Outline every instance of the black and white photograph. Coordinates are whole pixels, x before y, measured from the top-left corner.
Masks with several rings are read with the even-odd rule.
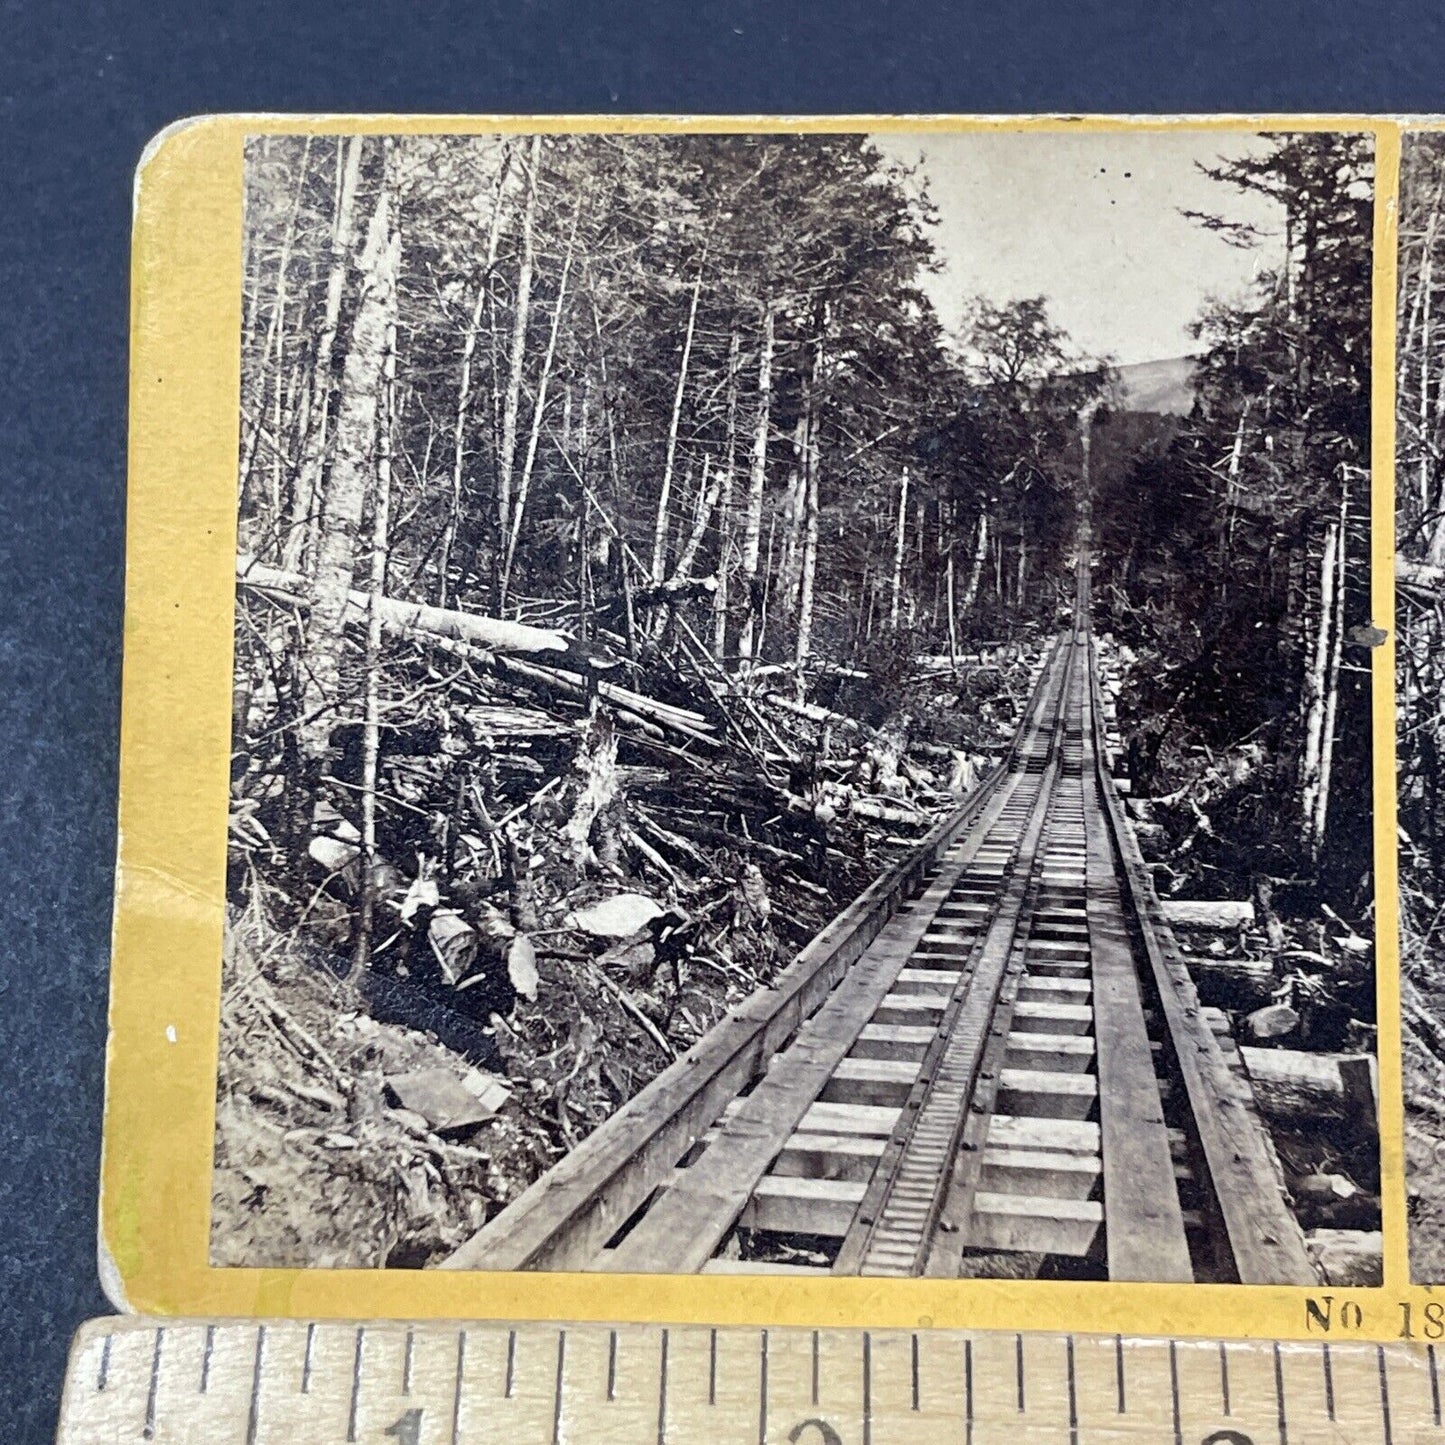
[[[258,135],[247,142],[240,303],[234,712],[210,1240],[212,1265],[1309,1285],[1381,1282],[1371,721],[1370,450],[1373,139],[1360,133],[1171,124],[719,133],[653,124],[629,131]],[[1445,139],[1409,146],[1401,231],[1402,863],[1412,1160],[1440,1175],[1445,1141],[1445,989],[1439,971],[1444,538],[1439,457],[1445,429]],[[1445,1220],[1428,1173],[1412,1206],[1415,1261],[1445,1261]]]
[[[1403,136],[1401,165],[1396,380],[1396,669],[1400,943],[1408,1229],[1412,1280],[1427,1285],[1445,1280],[1445,939],[1445,897],[1438,883],[1445,869],[1445,773],[1445,465],[1445,372],[1445,216],[1445,133],[1418,131]]]

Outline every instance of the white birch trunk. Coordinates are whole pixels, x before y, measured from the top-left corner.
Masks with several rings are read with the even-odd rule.
[[[325,755],[340,698],[341,655],[361,517],[376,456],[377,420],[389,330],[395,324],[399,237],[391,224],[391,197],[383,174],[358,267],[359,296],[341,382],[335,434],[335,452],[320,524],[306,640],[306,673],[301,732],[302,755],[317,762]]]
[[[758,400],[750,471],[747,509],[744,531],[742,567],[746,596],[747,613],[739,636],[739,660],[744,667],[753,660],[756,634],[756,595],[761,549],[761,529],[771,416],[772,368],[775,337],[775,321],[772,305],[764,306],[762,338],[759,363]]]
[[[984,562],[987,558],[989,545],[988,513],[980,512],[976,542],[969,576],[962,602],[961,610],[966,614],[972,610],[976,598]]]
[[[503,154],[493,189],[493,207],[489,225],[484,264],[476,298],[464,335],[453,441],[450,510],[439,551],[436,605],[446,607],[448,598],[450,563],[460,517],[465,459],[465,437],[472,397],[472,373],[477,339],[489,297],[492,272],[495,266],[502,214],[502,192],[511,161],[511,152],[508,148]]]
[[[819,537],[819,461],[816,430],[811,427],[805,479],[803,535],[800,573],[795,660],[799,701],[803,699],[806,688],[804,669],[810,656],[814,613],[814,597]]]
[[[706,259],[705,251],[699,261],[698,272],[692,290],[668,431],[664,464],[657,508],[651,564],[651,578],[655,585],[664,581],[671,493],[681,412],[685,393]]]
[[[1345,617],[1345,591],[1348,538],[1347,530],[1348,498],[1347,493],[1341,503],[1333,614],[1326,678],[1326,699],[1321,739],[1318,790],[1316,796],[1312,832],[1312,844],[1316,855],[1323,846],[1327,821],[1338,703]]]
[[[909,488],[909,469],[904,465],[901,475],[894,548],[890,611],[890,628],[897,630],[899,621],[906,533],[906,524]]]
[[[283,563],[289,570],[314,567],[322,501],[321,492],[331,406],[335,391],[334,361],[343,290],[352,258],[355,197],[359,181],[363,138],[355,135],[339,145],[337,199],[331,237],[331,253],[321,327],[318,334],[308,409],[308,426],[304,436]]]
[[[718,558],[716,572],[717,587],[714,594],[713,613],[713,656],[720,666],[725,662],[727,633],[728,583],[731,569],[733,488],[736,453],[737,373],[740,338],[737,331],[732,331],[729,348],[726,414],[726,450],[717,506],[718,528]]]
[[[1336,556],[1339,546],[1339,522],[1330,521],[1321,558],[1319,619],[1304,688],[1304,742],[1301,765],[1301,826],[1312,855],[1318,851],[1315,823],[1320,792],[1322,751],[1326,705],[1330,642],[1335,608]]]
[[[500,577],[498,612],[502,612],[506,603],[515,555],[531,483],[546,404],[550,377],[554,362],[561,318],[564,310],[570,273],[574,255],[576,234],[581,208],[581,197],[575,205],[544,357],[537,388],[525,457],[513,504],[511,526],[507,537]]]
[[[502,431],[497,468],[498,576],[503,564],[503,555],[511,529],[512,493],[520,403],[526,355],[526,342],[530,311],[530,295],[534,269],[535,225],[541,136],[533,136],[529,163],[521,234],[522,250],[519,261],[507,384],[503,402]]]
[[[377,440],[377,460],[373,507],[371,573],[367,615],[361,809],[361,896],[351,982],[358,990],[370,964],[376,900],[377,830],[376,794],[380,752],[380,659],[383,630],[381,605],[386,593],[388,563],[396,365],[396,320],[394,307],[387,333],[382,373],[381,415]]]

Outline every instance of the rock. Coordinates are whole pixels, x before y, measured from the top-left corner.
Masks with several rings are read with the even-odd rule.
[[[1369,1287],[1381,1284],[1383,1245],[1382,1232],[1339,1229],[1316,1229],[1306,1232],[1306,1246],[1312,1258],[1322,1271],[1328,1284],[1338,1287]]]
[[[444,1068],[430,1068],[389,1077],[384,1082],[389,1093],[402,1108],[421,1116],[437,1134],[462,1133],[493,1118],[501,1105],[480,1098],[465,1086],[451,1071]]]
[[[471,1068],[461,1081],[463,1088],[484,1107],[489,1108],[495,1113],[500,1111],[510,1099],[513,1091],[510,1084],[497,1076]]]
[[[1349,1199],[1360,1192],[1358,1186],[1345,1176],[1338,1174],[1321,1172],[1305,1176],[1295,1183],[1293,1191],[1298,1198],[1319,1202],[1337,1199]]]
[[[535,1003],[538,995],[539,979],[535,947],[525,934],[518,934],[507,949],[506,960],[509,978],[517,993],[531,1003]]]
[[[621,893],[593,904],[584,909],[571,911],[564,921],[566,926],[583,931],[594,937],[621,939],[631,937],[664,912],[663,906],[645,895],[634,893]]]
[[[1261,1041],[1284,1037],[1296,1031],[1301,1023],[1300,1014],[1287,1004],[1274,1004],[1256,1010],[1248,1015],[1244,1022],[1244,1031],[1250,1039]]]

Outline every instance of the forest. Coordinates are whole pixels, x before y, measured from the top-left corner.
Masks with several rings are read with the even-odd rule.
[[[1369,142],[1340,134],[1282,135],[1218,165],[1219,212],[1194,218],[1228,246],[1261,241],[1229,217],[1229,195],[1252,190],[1279,204],[1285,257],[1243,297],[1202,303],[1184,415],[1132,410],[1124,371],[1073,344],[1042,297],[976,297],[960,315],[938,316],[923,282],[939,265],[928,185],[859,135],[268,136],[247,146],[234,737],[213,1251],[217,1263],[424,1265],[466,1236],[770,975],[980,778],[1012,735],[1043,641],[1068,609],[1080,514],[1092,515],[1096,625],[1124,661],[1133,814],[1162,895],[1249,899],[1258,927],[1197,946],[1245,960],[1295,1042],[1372,1050],[1368,549]]]
[[[1402,153],[1396,381],[1396,670],[1401,956],[1412,1271],[1416,1280],[1437,1281],[1445,1264],[1445,1217],[1441,1213],[1441,1140],[1445,1138],[1445,987],[1441,978],[1441,929],[1445,907],[1438,881],[1445,861],[1445,795],[1442,791],[1442,747],[1445,743],[1445,473],[1445,388],[1441,382],[1445,358],[1445,238],[1442,233],[1442,198],[1445,194],[1445,143],[1434,133],[1415,133],[1406,138]]]

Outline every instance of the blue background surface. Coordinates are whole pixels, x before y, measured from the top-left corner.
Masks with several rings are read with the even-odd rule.
[[[128,239],[132,168],[147,137],[174,118],[207,111],[1185,111],[1240,110],[1445,111],[1445,9],[1425,3],[1054,3],[936,4],[727,0],[723,3],[453,3],[437,0],[371,5],[300,0],[0,3],[0,487],[0,1422],[14,1443],[50,1439],[68,1337],[80,1319],[106,1309],[95,1282],[93,1241],[106,995],[121,634]]]

